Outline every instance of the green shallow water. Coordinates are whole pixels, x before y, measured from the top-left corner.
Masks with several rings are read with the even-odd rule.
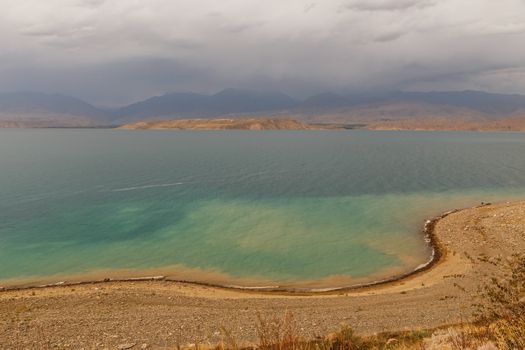
[[[515,133],[372,132],[358,131],[332,132],[235,132],[75,130],[0,130],[0,281],[36,281],[56,275],[80,275],[103,270],[104,276],[117,277],[122,273],[140,275],[145,271],[161,271],[175,278],[243,285],[266,284],[304,286],[338,286],[369,281],[412,270],[429,259],[430,253],[421,233],[425,219],[446,210],[491,201],[525,198],[525,134]]]

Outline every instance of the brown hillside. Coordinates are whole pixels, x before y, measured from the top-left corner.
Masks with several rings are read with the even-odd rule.
[[[124,125],[118,128],[131,130],[142,129],[169,129],[192,130],[307,130],[312,129],[312,127],[296,120],[290,119],[275,119],[253,118],[243,118],[239,119],[195,119],[175,120],[153,121],[143,121],[131,124]]]

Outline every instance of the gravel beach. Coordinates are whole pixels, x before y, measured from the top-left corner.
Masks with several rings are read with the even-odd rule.
[[[471,317],[479,286],[494,276],[501,275],[505,260],[515,253],[525,253],[525,201],[489,205],[457,211],[437,221],[433,233],[442,254],[437,263],[427,270],[388,284],[355,290],[313,295],[268,294],[166,281],[113,282],[0,291],[0,349],[77,348],[168,348],[190,343],[215,343],[221,339],[221,327],[225,327],[240,341],[256,341],[256,326],[258,312],[264,317],[282,316],[286,311],[293,313],[300,332],[306,337],[324,336],[336,330],[341,323],[349,324],[360,334],[436,327],[457,322]]]

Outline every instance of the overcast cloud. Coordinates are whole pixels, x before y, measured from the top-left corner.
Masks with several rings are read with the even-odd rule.
[[[276,0],[40,0],[0,0],[0,91],[32,90],[70,94],[100,105],[122,104],[165,92],[180,91],[214,92],[226,87],[280,90],[298,97],[325,91],[349,91],[379,89],[428,90],[465,89],[525,93],[525,0],[326,0],[322,1]]]

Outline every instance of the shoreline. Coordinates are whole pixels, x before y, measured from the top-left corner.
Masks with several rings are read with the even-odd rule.
[[[445,213],[425,224],[431,234],[428,238],[437,248],[434,263],[400,280],[351,290],[312,293],[270,292],[216,287],[163,280],[159,276],[148,280],[114,281],[68,286],[60,285],[0,292],[0,313],[4,316],[0,323],[0,343],[11,348],[32,348],[36,342],[44,342],[59,348],[114,348],[127,343],[148,344],[153,348],[175,347],[186,343],[215,344],[220,343],[226,329],[241,342],[255,342],[258,336],[257,329],[258,316],[268,320],[282,318],[285,313],[291,313],[299,326],[298,335],[308,339],[329,334],[337,330],[343,322],[350,325],[356,334],[365,336],[385,332],[432,329],[469,321],[475,314],[480,298],[479,289],[494,278],[503,278],[508,257],[514,254],[525,254],[525,201],[483,205]]]
[[[141,276],[125,278],[110,278],[86,280],[72,281],[63,280],[52,283],[38,284],[34,285],[30,282],[26,285],[0,286],[0,292],[29,290],[56,287],[69,287],[110,283],[148,282],[149,281],[163,281],[171,283],[179,283],[249,293],[273,294],[282,295],[296,295],[300,296],[309,295],[327,295],[368,289],[378,287],[383,287],[393,283],[401,282],[405,280],[425,272],[441,262],[444,254],[434,231],[437,222],[449,215],[465,209],[453,209],[426,220],[423,228],[421,232],[431,251],[431,255],[428,261],[419,265],[414,269],[407,272],[377,280],[340,287],[322,287],[318,288],[298,287],[282,287],[278,285],[272,286],[243,286],[231,284],[220,284],[202,281],[196,281],[180,279],[170,279],[163,275],[149,276]],[[482,203],[482,204],[471,208],[478,208],[491,204],[489,203]]]

